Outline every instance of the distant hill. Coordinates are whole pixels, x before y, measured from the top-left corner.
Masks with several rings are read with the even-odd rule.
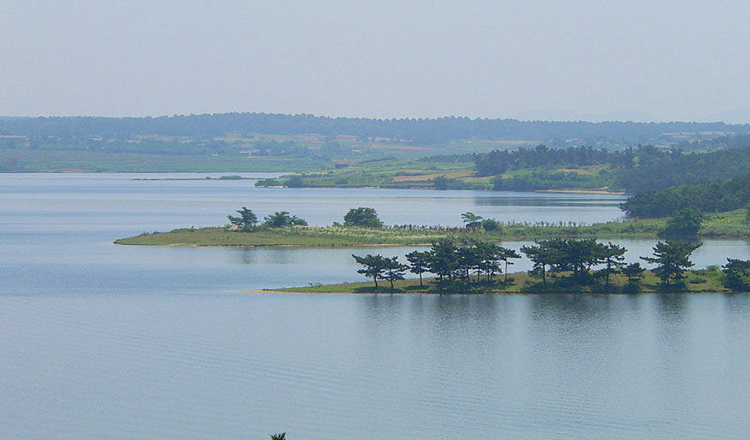
[[[315,134],[328,136],[345,135],[355,136],[362,140],[383,138],[416,145],[439,145],[460,139],[533,140],[553,147],[585,144],[608,148],[640,144],[673,144],[687,140],[709,139],[724,135],[750,134],[750,124],[735,124],[695,122],[640,123],[636,122],[577,122],[521,121],[513,119],[473,119],[465,117],[446,117],[431,119],[395,119],[333,118],[320,116],[255,113],[226,113],[220,114],[186,115],[135,118],[79,117],[0,118],[0,135],[77,137],[94,136],[112,139],[126,139],[138,135],[176,136],[207,139],[230,135],[246,136],[253,133],[298,135]]]

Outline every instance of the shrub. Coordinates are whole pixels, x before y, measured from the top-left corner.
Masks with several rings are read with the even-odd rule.
[[[290,188],[300,188],[304,187],[303,177],[300,175],[292,175],[287,181],[286,185]]]
[[[494,219],[484,219],[481,223],[483,228],[487,231],[496,231],[501,230],[502,226],[502,224],[496,220]]]

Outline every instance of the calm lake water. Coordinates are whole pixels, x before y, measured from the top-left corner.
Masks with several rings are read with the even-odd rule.
[[[750,295],[648,295],[458,296],[247,294],[240,290],[359,280],[351,253],[404,254],[403,249],[267,249],[128,247],[111,245],[112,240],[146,231],[223,224],[230,213],[244,205],[261,215],[284,209],[320,225],[340,220],[350,207],[374,206],[387,224],[459,224],[462,211],[504,220],[589,222],[619,218],[621,197],[612,196],[446,191],[291,189],[255,189],[250,181],[184,180],[134,180],[145,178],[191,177],[184,175],[0,175],[0,439],[265,439],[268,433],[286,431],[290,439],[492,438],[496,439],[747,438],[750,419]],[[750,259],[750,242],[739,240],[707,240],[693,258],[699,266],[724,263],[726,257]],[[622,240],[632,261],[651,252],[652,240]]]

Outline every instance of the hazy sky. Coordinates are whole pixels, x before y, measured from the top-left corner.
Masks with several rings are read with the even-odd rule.
[[[750,122],[750,1],[731,1],[406,1],[311,0],[307,1],[117,1],[99,0],[61,1],[3,0],[0,6],[0,115],[75,115],[134,116],[234,112],[307,113],[332,116],[395,117],[431,117],[453,115],[494,118],[555,119],[716,120]]]

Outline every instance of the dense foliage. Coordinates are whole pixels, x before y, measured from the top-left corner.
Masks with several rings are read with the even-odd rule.
[[[534,272],[541,276],[543,283],[546,283],[548,269],[557,272],[572,271],[572,279],[579,283],[586,283],[590,275],[589,271],[593,266],[604,264],[601,274],[609,281],[609,275],[618,272],[624,258],[625,248],[612,243],[605,244],[599,243],[593,239],[554,239],[539,241],[535,245],[523,246],[521,250],[534,264]]]
[[[674,213],[673,217],[667,220],[665,230],[659,235],[669,237],[676,237],[689,238],[696,237],[706,216],[702,211],[692,207],[688,207],[679,210]]]
[[[730,258],[724,267],[723,270],[725,277],[724,284],[727,288],[738,291],[750,291],[750,260],[746,260],[732,259]]]
[[[368,207],[351,208],[344,217],[344,226],[348,226],[372,228],[378,228],[383,227],[383,223],[379,218],[375,209]]]
[[[353,256],[356,262],[363,266],[358,272],[372,278],[377,288],[377,279],[386,279],[390,281],[393,289],[392,281],[404,278],[402,274],[407,269],[420,276],[420,284],[422,284],[422,273],[429,272],[437,275],[440,281],[451,281],[458,280],[470,284],[472,271],[476,276],[476,282],[480,281],[483,274],[488,282],[496,275],[502,272],[501,264],[505,262],[507,271],[508,260],[521,257],[513,250],[504,248],[494,243],[479,241],[474,241],[468,245],[462,246],[450,238],[445,238],[433,244],[430,250],[423,252],[415,251],[407,254],[408,266],[398,262],[397,257],[388,258],[379,255]]]
[[[552,149],[543,144],[533,148],[522,148],[515,150],[497,150],[484,154],[478,154],[474,156],[476,171],[479,176],[490,176],[504,173],[511,170],[551,166],[573,166],[577,167],[600,164],[614,164],[618,166],[633,166],[633,160],[637,153],[635,149],[630,148],[622,152],[610,152],[604,149],[596,149],[585,146],[562,149]],[[661,154],[656,150],[649,150],[649,154]]]
[[[655,154],[639,155],[637,166],[630,168],[618,170],[615,175],[615,184],[624,188],[628,191],[634,193],[650,190],[660,190],[675,186],[710,181],[724,180],[747,174],[750,169],[750,145],[740,148],[704,153],[695,153],[685,154],[678,150],[673,150],[671,154]]]
[[[724,181],[718,181],[678,186],[659,191],[647,191],[630,197],[621,207],[629,216],[643,218],[655,218],[671,216],[680,209],[692,208],[706,212],[725,212],[741,208],[750,202],[750,173]],[[749,172],[750,166],[744,171]]]
[[[679,185],[727,179],[745,174],[750,167],[750,146],[707,153],[686,153],[678,149],[658,149],[652,146],[640,146],[614,152],[588,147],[572,147],[565,149],[551,149],[541,145],[533,149],[499,150],[474,156],[476,173],[481,176],[498,176],[493,179],[493,190],[526,190],[568,188],[599,188],[620,189],[633,193],[651,190],[660,190]],[[596,165],[607,166],[594,173],[564,172],[565,168],[591,167]],[[527,173],[501,177],[499,175],[521,169],[532,170]]]
[[[552,171],[545,169],[540,169],[513,176],[504,177],[502,176],[496,176],[491,179],[492,189],[496,191],[526,191],[560,189],[618,189],[612,187],[612,176],[610,172],[603,171],[592,175],[579,173],[572,171],[568,172],[562,171]]]

